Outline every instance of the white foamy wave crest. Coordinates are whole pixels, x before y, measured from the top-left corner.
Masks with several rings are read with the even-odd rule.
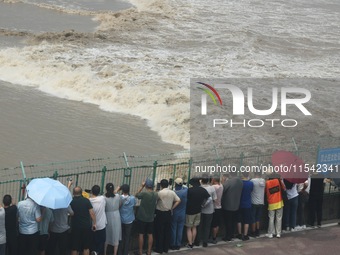
[[[51,4],[43,3],[29,3],[40,8],[46,9],[48,10],[52,10],[64,13],[71,14],[83,15],[86,16],[90,15],[94,15],[98,12],[86,10],[72,9],[68,7],[60,6]]]
[[[127,1],[135,6],[139,11],[156,12],[168,12],[171,8],[169,1],[165,0],[125,0]]]
[[[36,47],[28,47],[22,50],[14,49],[8,49],[0,53],[0,79],[18,84],[35,87],[44,92],[59,97],[98,105],[102,110],[120,112],[135,115],[147,120],[150,127],[161,135],[164,141],[181,145],[188,147],[188,128],[187,123],[189,108],[188,89],[178,84],[176,80],[165,78],[158,75],[149,74],[140,68],[139,64],[134,65],[124,64],[120,60],[111,62],[103,50],[95,49],[89,49],[82,53],[75,46],[65,49],[64,45],[50,47],[47,43]],[[84,57],[73,60],[72,55],[76,52]],[[108,49],[113,54],[118,54],[118,49]],[[124,57],[132,58],[127,51]],[[14,59],[13,55],[21,56]]]
[[[128,8],[130,9],[114,12],[105,12],[97,13],[92,20],[100,22],[100,25],[96,28],[102,31],[111,30],[109,29],[124,31],[128,31],[131,29],[137,29],[144,28],[144,29],[152,24],[158,23],[162,23],[162,20],[165,19],[173,20],[176,12],[176,8],[169,3],[168,1],[164,0],[144,0],[140,1],[134,0],[125,0],[127,1],[135,6],[137,8]]]
[[[2,0],[2,2],[7,3],[19,3],[23,1],[19,0]]]

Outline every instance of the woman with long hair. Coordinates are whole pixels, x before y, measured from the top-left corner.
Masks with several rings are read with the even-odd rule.
[[[108,183],[106,186],[106,191],[105,195],[106,199],[106,205],[105,210],[107,221],[106,232],[106,236],[105,253],[106,255],[107,246],[110,245],[114,247],[114,255],[117,255],[118,248],[120,239],[121,240],[122,235],[121,230],[121,220],[119,211],[120,201],[120,197],[118,193],[116,192],[120,189],[117,186],[117,190],[114,190],[114,186],[113,183]]]

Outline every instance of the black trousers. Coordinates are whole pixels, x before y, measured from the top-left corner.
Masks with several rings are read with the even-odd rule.
[[[19,234],[19,254],[32,255],[36,255],[38,251],[39,239],[39,232],[35,232],[37,233],[27,235],[25,234]]]
[[[317,225],[321,225],[322,217],[322,210],[323,200],[323,196],[310,196],[309,199],[309,223],[312,227],[315,223],[315,215],[317,220]]]
[[[228,241],[232,239],[234,235],[236,223],[237,216],[236,218],[237,212],[238,211],[235,211],[223,210],[223,216],[225,227],[225,235],[224,239]]]
[[[47,248],[47,254],[50,255],[54,255],[56,254],[61,255],[65,255],[69,254],[67,252],[69,248],[68,246],[69,242],[68,235],[68,229],[67,231],[60,233],[58,233],[50,232],[50,237]]]
[[[155,232],[155,251],[159,253],[166,252],[168,252],[170,244],[171,232],[171,211],[162,211],[156,210],[156,215],[154,224]]]
[[[213,218],[213,214],[207,214],[201,213],[201,221],[200,225],[201,239],[203,243],[207,243],[208,241],[209,236],[211,228],[211,223]]]
[[[11,255],[18,255],[18,240],[17,233],[15,232],[10,232],[6,233],[6,248],[7,250],[6,254]]]
[[[123,224],[122,222],[122,241],[119,243],[118,252],[119,255],[128,255],[131,232],[133,224],[134,223],[127,224]]]

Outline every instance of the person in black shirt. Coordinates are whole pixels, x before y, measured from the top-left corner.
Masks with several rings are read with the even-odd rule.
[[[12,205],[12,197],[8,194],[3,197],[3,203],[5,211],[5,218],[6,238],[6,247],[7,253],[5,254],[12,255],[18,255],[17,234],[17,207],[16,205]]]
[[[319,175],[315,175],[311,176],[311,180],[309,196],[309,224],[310,226],[314,226],[315,222],[315,215],[316,217],[317,223],[317,227],[321,227],[322,213],[323,198],[324,190],[324,180],[325,180],[323,176],[318,174]]]
[[[185,225],[187,229],[188,248],[193,248],[193,243],[196,237],[197,231],[197,226],[200,224],[201,210],[205,205],[212,201],[210,196],[206,189],[200,186],[199,178],[194,178],[189,181],[192,187],[188,189],[187,199],[186,216],[186,220]]]
[[[92,225],[92,231],[96,231],[96,218],[90,201],[82,196],[82,189],[79,187],[75,187],[73,190],[74,197],[71,203],[71,206],[74,213],[71,224],[72,224],[72,255],[77,255],[82,248],[83,250],[83,255],[89,255],[89,250],[91,243],[91,239],[92,235],[91,230]]]

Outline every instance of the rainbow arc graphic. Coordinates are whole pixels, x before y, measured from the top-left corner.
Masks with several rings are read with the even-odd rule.
[[[202,85],[205,87],[196,87],[199,89],[205,92],[207,94],[202,94],[201,109],[201,111],[202,115],[206,115],[207,111],[207,100],[206,95],[209,95],[215,105],[217,105],[219,101],[219,103],[222,107],[222,100],[219,94],[216,90],[215,88],[208,84],[201,82],[197,82],[197,83]],[[218,102],[216,101],[218,100]],[[217,100],[216,99],[217,97]]]

